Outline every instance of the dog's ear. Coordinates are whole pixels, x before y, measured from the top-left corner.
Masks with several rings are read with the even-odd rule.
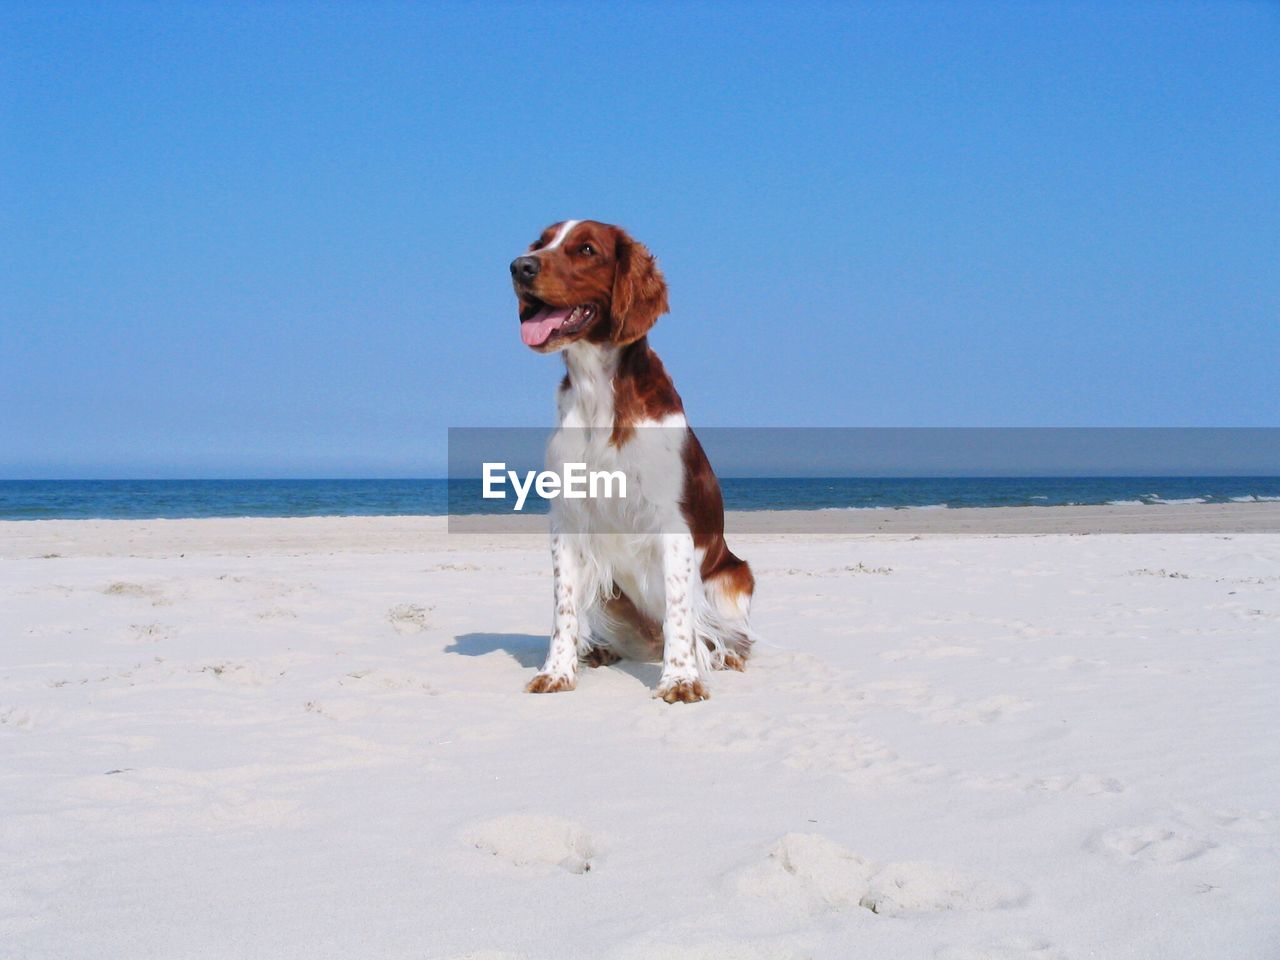
[[[619,345],[629,344],[645,336],[660,316],[668,311],[667,287],[656,260],[644,245],[634,240],[622,230],[618,230],[615,249],[616,262],[611,304],[613,322],[612,341]]]

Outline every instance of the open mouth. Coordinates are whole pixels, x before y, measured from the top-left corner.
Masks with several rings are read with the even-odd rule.
[[[597,308],[592,304],[585,304],[572,307],[555,307],[536,301],[522,313],[520,326],[521,338],[524,344],[533,347],[542,346],[554,338],[563,336],[581,329],[595,317]]]

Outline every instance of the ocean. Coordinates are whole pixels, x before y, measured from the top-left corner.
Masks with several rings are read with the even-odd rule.
[[[482,499],[480,482],[433,479],[225,480],[0,480],[0,520],[69,519],[171,519],[219,517],[385,516],[508,513],[512,502]],[[877,509],[1120,504],[1218,503],[1280,500],[1280,476],[1251,477],[780,478],[721,478],[726,509],[743,511],[789,509]],[[545,513],[549,504],[531,494],[523,512]]]

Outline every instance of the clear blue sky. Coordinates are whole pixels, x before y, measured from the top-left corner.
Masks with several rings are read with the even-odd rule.
[[[570,217],[622,222],[658,254],[670,283],[672,310],[652,336],[698,425],[911,426],[1280,426],[1280,4],[1089,4],[337,4],[3,4],[0,17],[0,476],[405,476],[441,474],[446,426],[551,424],[559,362],[521,346],[506,265],[547,223]]]

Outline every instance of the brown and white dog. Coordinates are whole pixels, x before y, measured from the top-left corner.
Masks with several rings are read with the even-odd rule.
[[[626,499],[553,499],[551,521],[554,582],[554,626],[545,664],[525,689],[537,693],[573,690],[580,660],[597,667],[626,658],[663,661],[657,695],[668,702],[693,702],[708,698],[707,676],[713,669],[743,669],[755,635],[747,622],[755,582],[748,564],[731,553],[724,540],[723,504],[719,484],[700,444],[686,423],[681,399],[647,339],[647,332],[668,308],[666,284],[652,254],[618,227],[593,221],[568,220],[549,227],[510,267],[519,306],[521,340],[539,353],[562,352],[567,370],[558,394],[559,424],[548,446],[548,464],[583,463],[589,471],[623,471],[628,483]]]

